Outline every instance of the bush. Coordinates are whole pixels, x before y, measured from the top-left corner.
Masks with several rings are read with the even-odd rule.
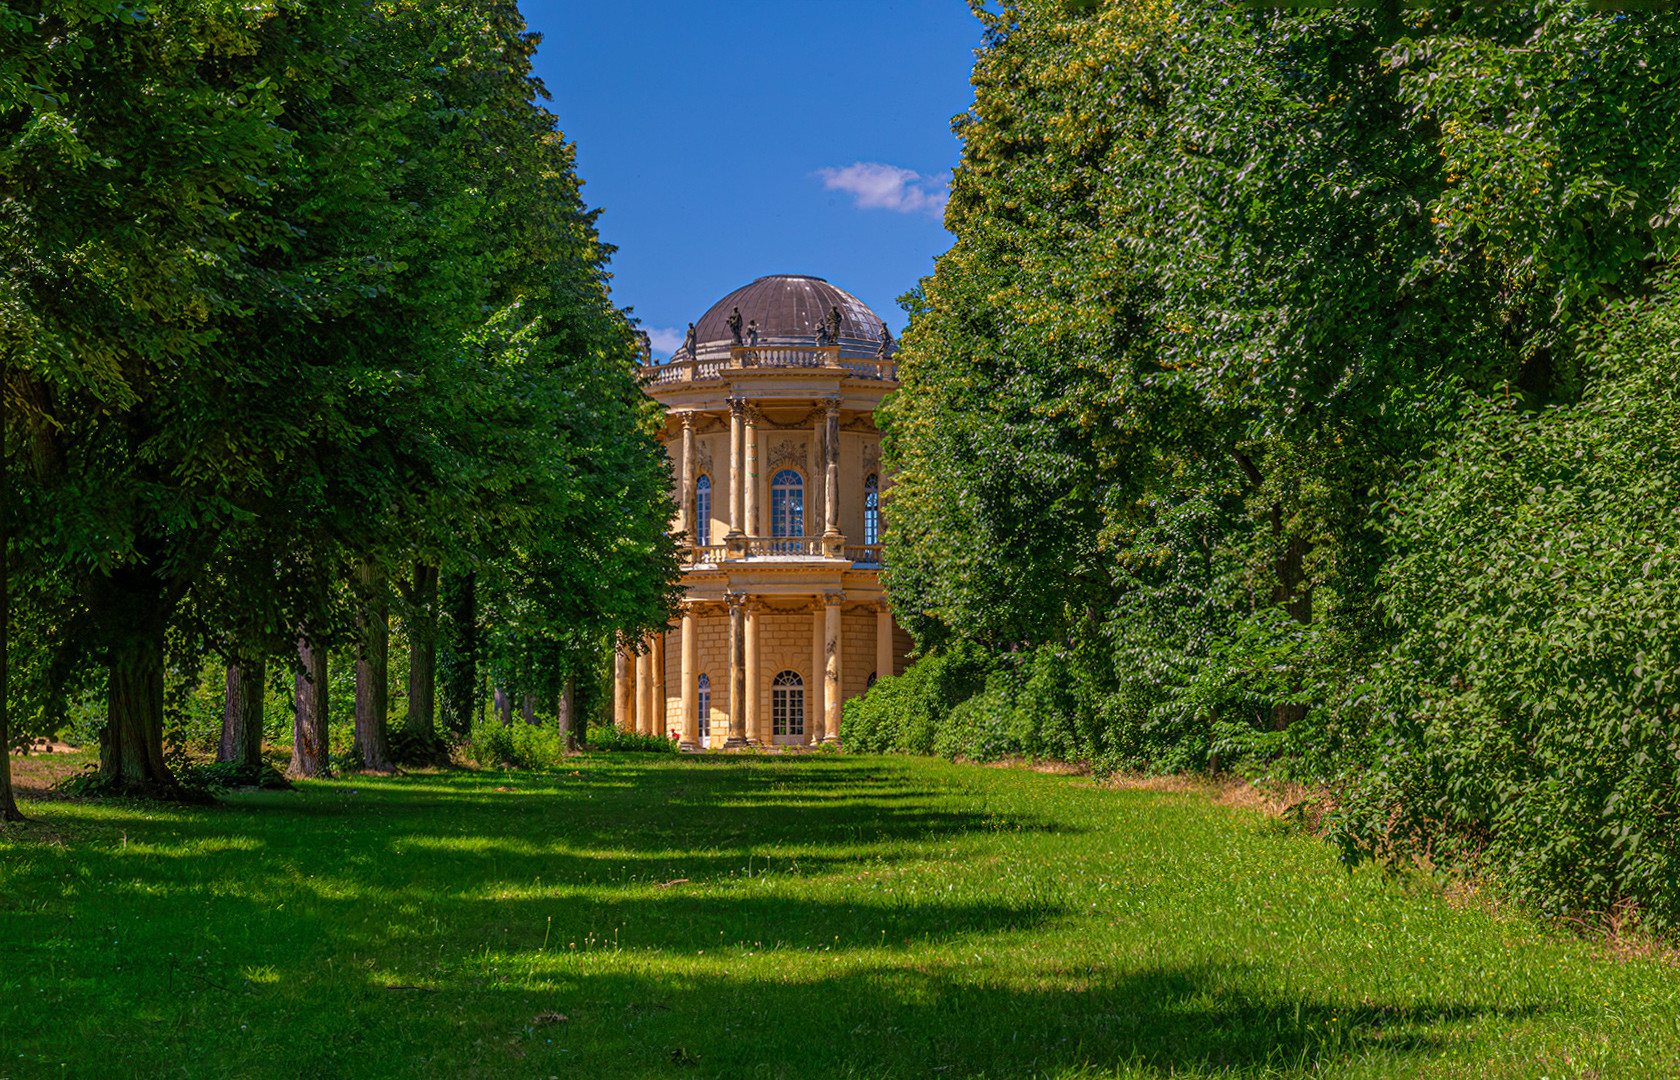
[[[476,725],[468,741],[467,752],[481,767],[505,767],[525,769],[556,768],[566,757],[556,728],[520,723],[504,725],[498,722]]]
[[[678,743],[670,738],[659,735],[641,734],[624,730],[609,725],[593,729],[590,735],[589,748],[595,750],[665,753],[678,753]]]
[[[1680,924],[1680,535],[1680,309],[1672,291],[1611,317],[1599,353],[1600,377],[1580,404],[1531,415],[1495,403],[1472,412],[1457,437],[1418,473],[1398,502],[1386,579],[1387,605],[1401,636],[1382,672],[1382,722],[1375,761],[1352,771],[1341,810],[1330,822],[1348,858],[1424,856],[1481,871],[1539,909],[1556,914],[1634,910],[1653,929]]]
[[[923,657],[901,675],[880,678],[865,695],[845,701],[840,740],[849,751],[877,753],[894,752],[924,755],[934,754],[939,729],[956,707],[982,689],[994,662],[982,648],[969,642],[960,642],[945,651]]]

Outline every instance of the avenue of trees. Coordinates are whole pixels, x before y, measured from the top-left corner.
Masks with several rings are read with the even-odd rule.
[[[1659,928],[1680,921],[1680,138],[1680,20],[1569,1],[1414,9],[1391,1],[1332,10],[1246,10],[1214,0],[1019,0],[989,14],[972,109],[955,123],[965,146],[946,217],[956,243],[906,302],[912,317],[883,426],[897,477],[887,514],[892,604],[925,653],[913,670],[847,707],[848,748],[1085,759],[1101,768],[1249,770],[1326,785],[1333,794],[1326,826],[1349,856],[1474,869],[1549,912],[1616,912]]]
[[[563,726],[594,686],[608,639],[663,624],[674,593],[667,478],[653,435],[657,416],[635,382],[636,332],[607,296],[607,260],[565,143],[529,65],[535,45],[514,3],[497,0],[363,0],[210,4],[173,0],[0,0],[0,359],[4,359],[5,693],[0,746],[59,725],[67,702],[93,695],[106,701],[100,781],[107,789],[178,793],[164,754],[164,691],[214,656],[228,668],[222,761],[256,763],[263,684],[280,664],[297,679],[293,774],[325,770],[325,659],[330,648],[356,657],[355,752],[368,768],[437,755],[443,735],[470,725],[487,664],[520,696],[538,696]],[[409,650],[406,716],[389,721],[386,670],[391,619],[401,620]],[[15,817],[7,776],[0,773],[0,812]]]

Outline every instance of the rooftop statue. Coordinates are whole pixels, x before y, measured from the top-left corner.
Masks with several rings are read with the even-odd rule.
[[[689,322],[683,346],[683,348],[687,353],[690,360],[694,359],[697,349],[697,334],[694,322]]]
[[[826,320],[830,344],[838,344],[842,325],[842,316],[837,305],[832,306]]]
[[[756,347],[758,342],[759,332],[755,318],[748,322],[745,332],[745,342],[748,347]]]
[[[726,324],[732,334],[732,345],[739,346],[743,344],[742,330],[743,320],[738,305],[732,311],[726,320]]]
[[[883,322],[881,326],[881,336],[875,354],[876,360],[885,360],[889,358],[893,348],[893,339],[887,324]]]
[[[822,347],[827,346],[833,343],[827,322],[826,321],[819,321],[816,328],[816,343],[818,347]]]

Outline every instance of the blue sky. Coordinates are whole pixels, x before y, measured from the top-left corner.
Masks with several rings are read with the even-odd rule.
[[[983,29],[962,0],[530,0],[520,5],[530,27],[544,35],[535,63],[565,135],[576,143],[586,203],[604,209],[598,223],[603,240],[619,247],[612,261],[614,302],[632,308],[664,357],[680,341],[682,329],[728,291],[769,273],[812,273],[826,278],[870,304],[898,334],[907,320],[895,300],[933,270],[933,259],[951,243],[941,221],[944,185],[961,152],[949,122],[972,102],[968,77]]]

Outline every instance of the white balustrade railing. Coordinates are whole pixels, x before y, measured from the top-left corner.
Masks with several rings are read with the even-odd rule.
[[[887,382],[897,382],[896,362],[892,360],[841,358],[839,346],[764,345],[755,347],[731,346],[727,358],[717,357],[698,360],[686,358],[665,364],[648,366],[643,369],[642,382],[648,386],[664,386],[722,378],[726,369],[749,368],[838,368],[846,371],[850,377]]]

